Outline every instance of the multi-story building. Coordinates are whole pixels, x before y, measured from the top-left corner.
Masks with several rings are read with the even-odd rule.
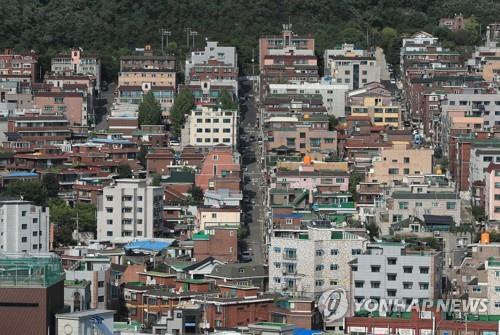
[[[369,56],[367,52],[362,52],[359,50],[353,50],[353,46],[345,43],[341,49],[335,50],[325,50],[324,56],[325,70],[324,75],[332,78],[333,81],[339,84],[345,84],[349,86],[349,90],[357,89],[363,87],[368,83],[375,82],[380,82],[381,78],[381,68],[375,57]]]
[[[144,89],[144,85],[122,85],[117,88],[118,95],[117,96],[117,103],[123,105],[131,105],[138,109],[138,107],[147,93],[151,92],[155,98],[162,108],[162,112],[163,116],[168,117],[170,108],[172,107],[174,101],[175,91],[175,87],[171,86],[152,86],[148,89]]]
[[[64,115],[69,121],[71,126],[86,126],[89,124],[88,115],[88,108],[87,99],[85,99],[82,93],[78,92],[39,92],[34,95],[34,105],[43,111],[43,114]]]
[[[95,77],[96,83],[95,88],[99,91],[101,88],[101,59],[96,55],[84,53],[81,48],[73,48],[69,54],[60,54],[52,58],[51,63],[51,72],[61,75],[89,75]]]
[[[206,230],[212,227],[223,226],[228,226],[239,227],[241,219],[241,210],[239,206],[227,206],[219,207],[199,206],[196,218],[196,223],[197,229],[202,230]]]
[[[49,115],[37,113],[26,113],[21,116],[13,116],[8,118],[6,137],[9,142],[27,142],[33,147],[48,145],[55,145],[62,144],[71,138],[71,131],[69,128],[69,121],[62,115]]]
[[[235,81],[229,81],[206,79],[207,80],[193,81],[186,85],[182,85],[179,87],[179,91],[186,90],[190,91],[194,98],[195,105],[200,106],[212,106],[217,105],[222,94],[225,91],[234,98],[237,93],[237,86]]]
[[[182,146],[190,145],[197,147],[202,147],[209,148],[221,144],[235,148],[238,143],[238,114],[237,110],[225,110],[215,107],[202,106],[193,109],[187,118],[182,134]]]
[[[110,185],[103,188],[103,195],[99,197],[98,201],[97,222],[97,236],[99,240],[112,240],[124,237],[131,239],[136,237],[143,238],[150,238],[162,236],[163,230],[162,220],[163,198],[163,191],[161,187],[149,186],[146,180],[136,179],[118,179],[114,185]]]
[[[215,146],[206,154],[199,171],[195,176],[195,184],[204,191],[209,190],[226,189],[230,189],[234,191],[240,191],[241,177],[241,156],[239,152],[230,147],[222,145]]]
[[[120,59],[120,72],[133,69],[168,69],[175,70],[176,66],[176,60],[174,56],[170,55],[158,55],[154,54],[154,51],[150,45],[146,45],[142,51],[140,51],[133,55],[122,56]]]
[[[370,171],[368,177],[369,181],[385,184],[389,184],[401,182],[406,175],[423,175],[432,173],[432,162],[433,150],[429,148],[412,148],[408,142],[398,142],[394,141],[391,147],[385,147],[380,149],[380,154],[378,158],[374,159],[373,163],[373,167]]]
[[[350,232],[334,229],[328,224],[321,222],[312,223],[304,230],[273,230],[270,240],[268,268],[269,268],[269,290],[294,295],[316,299],[326,290],[334,288],[342,288],[349,292],[350,288],[350,268],[349,263],[364,252],[367,243],[366,239]]]
[[[476,140],[472,142],[470,154],[470,162],[469,183],[470,187],[474,182],[479,181],[484,181],[486,172],[488,167],[491,162],[497,163],[500,162],[500,140],[496,138],[492,138],[485,140]]]
[[[237,262],[238,258],[238,239],[237,235],[238,227],[232,226],[213,226],[202,231],[193,234],[192,238],[194,246],[193,249],[193,258],[197,261],[202,261],[208,257],[212,257],[220,261],[231,263]]]
[[[308,95],[306,96],[316,95],[320,95],[322,99],[323,105],[325,107],[328,114],[333,115],[338,118],[345,116],[345,95],[348,89],[348,86],[344,84],[337,84],[326,81],[322,81],[318,83],[283,84],[269,84],[269,90],[270,94],[288,95],[293,94]],[[304,103],[307,103],[308,99],[304,97]]]
[[[393,192],[387,206],[388,217],[391,223],[395,223],[412,217],[416,217],[423,221],[425,215],[440,215],[451,216],[456,225],[461,225],[461,202],[460,198],[455,192],[445,191],[438,191],[430,189],[425,192],[419,190],[426,188],[416,185],[409,191],[397,191]]]
[[[85,311],[90,309],[91,299],[91,282],[84,280],[65,280],[64,285],[64,300],[65,308],[72,312]]]
[[[64,274],[60,258],[53,254],[39,254],[35,255],[23,254],[3,254],[0,258],[0,266],[2,270],[0,276],[0,299],[2,303],[0,317],[0,323],[2,327],[2,332],[6,334],[41,334],[56,335],[55,314],[64,312]]]
[[[7,253],[47,253],[49,249],[49,235],[50,230],[49,209],[48,207],[37,206],[30,202],[19,199],[5,200],[0,201],[0,251]]]
[[[238,68],[236,48],[227,46],[219,46],[217,41],[207,41],[204,50],[200,50],[192,51],[185,63],[186,82],[202,80],[208,78],[218,80],[237,80],[238,74]]]
[[[30,82],[35,82],[37,79],[37,70],[38,56],[34,52],[30,53],[19,54],[15,53],[13,49],[5,49],[4,53],[0,55],[0,75],[3,76],[24,76]]]
[[[265,145],[267,151],[295,151],[303,154],[318,155],[335,154],[337,149],[337,132],[334,130],[329,130],[329,119],[327,115],[312,115],[304,114],[304,115],[281,117],[272,117],[267,120],[264,130],[264,133],[267,139]]]
[[[346,109],[348,114],[352,116],[369,116],[371,123],[375,126],[390,126],[396,128],[400,128],[402,119],[401,110],[401,105],[392,94],[379,83],[370,83],[362,88],[348,92],[347,95]]]
[[[490,162],[485,174],[485,213],[487,217],[490,221],[500,221],[500,164]]]
[[[400,242],[393,243],[383,242],[368,244],[367,252],[357,256],[357,260],[351,263],[351,296],[358,302],[368,299],[380,300],[400,299],[409,305],[413,299],[436,299],[441,297],[442,263],[442,253],[432,250],[412,250]]]
[[[454,17],[446,17],[440,18],[439,22],[439,26],[442,27],[447,28],[452,31],[456,32],[465,28],[465,23],[464,18],[462,14],[456,15],[456,13]]]

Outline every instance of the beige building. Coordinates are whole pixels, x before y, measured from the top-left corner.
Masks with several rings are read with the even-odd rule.
[[[175,70],[171,69],[125,69],[119,73],[118,84],[120,86],[139,86],[143,88],[143,90],[148,90],[155,86],[164,87],[176,87],[176,75]]]
[[[362,88],[348,92],[347,95],[346,109],[351,116],[369,116],[372,123],[376,126],[391,126],[398,129],[401,125],[401,106],[399,103],[383,85],[379,83],[371,83]]]
[[[182,146],[190,145],[198,147],[210,147],[221,144],[236,147],[238,136],[238,112],[235,110],[224,110],[214,107],[203,106],[192,110],[186,121],[182,134]]]
[[[240,225],[241,213],[239,206],[227,206],[225,207],[199,207],[198,210],[196,220],[197,226],[199,231],[203,231],[211,227],[232,226],[238,227]]]
[[[422,175],[432,173],[432,160],[433,150],[428,148],[412,148],[408,142],[393,142],[392,147],[386,148],[381,148],[380,155],[374,158],[372,167],[367,178],[371,182],[377,182],[383,184],[392,184],[396,182],[401,183],[406,175]]]

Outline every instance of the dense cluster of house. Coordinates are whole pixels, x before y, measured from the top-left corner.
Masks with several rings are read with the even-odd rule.
[[[183,66],[183,84],[178,77],[179,61],[149,46],[121,59],[117,85],[104,117],[97,112],[108,87],[101,78],[101,58],[77,48],[53,57],[50,69],[41,77],[36,53],[19,54],[7,49],[0,57],[0,190],[13,182],[39,180],[50,174],[58,179],[58,196],[71,206],[86,202],[96,206],[96,232],[74,231],[75,247],[54,243],[61,228],[52,221],[50,210],[20,197],[0,199],[0,299],[27,309],[22,316],[0,304],[0,321],[22,333],[22,327],[58,334],[71,334],[75,326],[90,323],[97,329],[139,333],[145,328],[157,334],[189,334],[239,328],[239,332],[290,334],[300,329],[321,329],[334,333],[424,335],[435,334],[497,335],[500,316],[500,244],[490,240],[490,232],[498,229],[500,214],[500,23],[488,25],[484,45],[477,46],[469,60],[441,45],[439,39],[422,30],[402,40],[399,69],[391,68],[380,48],[364,50],[349,44],[325,50],[320,70],[313,36],[293,34],[291,23],[283,25],[283,33],[259,38],[259,76],[240,77],[236,48],[208,41],[203,49],[190,52]],[[367,300],[378,303],[397,299],[402,302],[444,299],[485,299],[485,310],[441,314],[434,310],[400,310],[378,311],[359,308]],[[172,136],[170,111],[180,90],[192,93],[194,103],[179,134]],[[150,92],[161,107],[164,125],[139,125],[139,105]],[[346,312],[332,320],[319,302],[331,290],[345,292]],[[438,25],[457,31],[464,28],[462,15],[442,19]],[[221,108],[223,95],[241,104],[245,108]],[[241,124],[252,112],[256,122]],[[24,317],[32,317],[33,323],[21,325]],[[242,92],[241,85],[251,85],[251,92]],[[49,306],[42,311],[34,306]]]

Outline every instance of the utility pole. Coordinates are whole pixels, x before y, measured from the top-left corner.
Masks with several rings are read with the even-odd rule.
[[[161,37],[161,44],[162,54],[164,54],[164,38],[166,35],[166,41],[167,51],[168,49],[168,37],[171,36],[171,31],[170,31],[166,29],[162,28],[160,29]]]
[[[190,35],[192,36],[192,46],[193,50],[195,46],[195,36],[199,35],[198,34],[198,32],[194,31],[190,31]]]
[[[187,50],[189,51],[190,46],[189,43],[189,37],[191,32],[191,28],[189,27],[185,28],[184,30],[186,33],[186,40]]]

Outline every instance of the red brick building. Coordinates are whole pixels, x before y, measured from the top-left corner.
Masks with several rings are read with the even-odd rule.
[[[37,67],[38,57],[35,52],[20,54],[16,54],[13,49],[5,49],[4,53],[0,55],[0,75],[5,76],[17,75],[29,77],[30,81],[32,82],[36,81],[38,72],[37,71]]]
[[[240,190],[241,176],[240,155],[237,151],[233,151],[231,147],[223,145],[218,145],[208,152],[202,164],[200,172],[195,177],[195,184],[204,191],[208,189],[216,190],[222,188],[227,188],[231,190]]]
[[[194,234],[192,238],[194,242],[193,258],[197,260],[202,260],[210,256],[218,260],[225,262],[237,262],[237,227],[211,227],[210,229]]]

